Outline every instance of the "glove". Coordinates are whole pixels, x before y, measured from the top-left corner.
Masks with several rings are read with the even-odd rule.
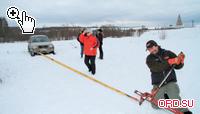
[[[182,51],[178,56],[181,61],[182,64],[184,64],[185,55]]]
[[[180,57],[175,57],[177,58],[168,59],[168,63],[171,65],[178,65],[182,62],[181,61]]]
[[[152,98],[153,97],[155,97],[159,90],[159,88],[153,88],[151,91]]]

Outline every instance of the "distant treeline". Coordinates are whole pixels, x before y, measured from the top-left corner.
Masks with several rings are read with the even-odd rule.
[[[70,40],[76,38],[80,31],[83,30],[84,27],[75,26],[73,27],[69,26],[71,27],[64,26],[66,27],[52,27],[36,28],[35,33],[33,34],[38,35],[38,34],[47,35],[50,39],[51,40]],[[0,42],[8,42],[23,41],[27,41],[31,35],[22,35],[22,33],[19,27],[9,27],[7,22],[5,18],[0,18]],[[148,29],[143,28],[141,29],[137,29],[125,28],[109,25],[107,26],[103,26],[99,27],[100,28],[103,30],[105,37],[111,37],[118,38],[126,36],[139,36],[147,30]],[[94,30],[94,34],[95,34],[95,30],[98,29],[98,27],[89,27],[90,28]]]
[[[36,29],[34,34],[37,35],[35,34],[40,35],[38,34],[46,35],[48,36],[50,40],[70,40],[76,38],[79,33],[83,28],[84,27],[50,27],[46,28],[38,28]],[[137,29],[139,30],[131,29],[124,29],[117,27],[111,26],[113,27],[101,27],[102,31],[103,30],[105,37],[111,37],[118,38],[126,36],[139,36],[144,32],[147,30],[143,29]],[[31,35],[23,35],[18,27],[8,27],[5,33],[0,35],[0,42],[6,42],[23,41],[27,41]],[[94,29],[94,33],[95,35],[95,31]]]

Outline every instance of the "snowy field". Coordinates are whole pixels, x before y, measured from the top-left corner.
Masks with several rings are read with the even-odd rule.
[[[131,100],[97,84],[83,78],[77,74],[61,67],[41,56],[31,57],[27,51],[27,43],[5,43],[0,45],[0,78],[4,81],[0,86],[0,114],[169,114],[168,112],[160,110],[153,110],[150,105],[146,102],[140,107],[138,103]],[[186,28],[184,29],[166,31],[166,40],[159,39],[160,33],[157,31],[147,32],[140,37],[130,37],[119,39],[115,39],[109,38],[104,40],[104,44],[105,60],[101,60],[97,59],[96,63],[97,67],[97,73],[94,77],[127,93],[134,95],[134,90],[137,89],[141,91],[150,91],[152,87],[150,79],[150,73],[145,63],[145,60],[148,53],[145,50],[145,43],[150,39],[156,40],[162,47],[176,52],[178,54],[181,50],[186,54],[185,67],[181,70],[177,71],[178,84],[180,86],[182,98],[195,99],[196,103],[195,109],[190,109],[196,114],[200,114],[200,90],[199,92],[200,84],[200,76],[199,78],[200,64],[200,28]],[[70,41],[59,41],[53,42],[56,50],[56,55],[49,55],[61,61],[70,66],[85,73],[89,74],[79,54],[79,43],[75,40]]]

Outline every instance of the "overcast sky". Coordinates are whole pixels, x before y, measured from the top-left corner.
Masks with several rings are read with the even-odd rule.
[[[47,26],[51,26],[74,25],[88,25],[86,26],[95,25],[107,24],[128,25],[132,26],[143,25],[163,25],[175,24],[178,14],[181,14],[182,20],[187,23],[191,22],[191,20],[195,20],[196,24],[200,22],[200,0],[0,0],[0,16],[6,16],[6,11],[9,6],[17,6],[21,11],[26,10],[28,15],[35,17],[37,21],[36,25],[40,27]],[[7,18],[10,26],[14,26],[18,25],[14,21]]]

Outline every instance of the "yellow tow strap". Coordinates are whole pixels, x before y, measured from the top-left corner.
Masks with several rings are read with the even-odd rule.
[[[139,101],[139,99],[137,99],[137,98],[130,95],[122,91],[111,86],[96,79],[90,76],[75,69],[59,61],[54,59],[54,58],[48,56],[41,53],[39,53],[40,55],[54,62],[55,63],[56,63],[61,66],[70,70],[78,74],[83,77],[99,84],[111,90],[124,96],[126,96],[131,99],[134,100]]]

